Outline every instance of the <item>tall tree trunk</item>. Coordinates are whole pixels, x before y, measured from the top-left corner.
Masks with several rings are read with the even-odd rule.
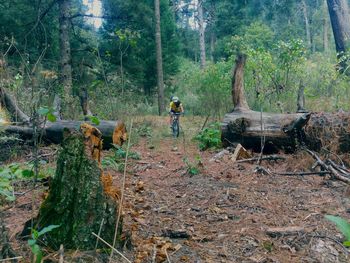
[[[160,14],[160,4],[159,0],[154,0],[155,9],[156,29],[156,47],[157,73],[158,95],[158,103],[159,115],[160,115],[165,111],[164,90],[164,84],[163,69],[162,50],[161,35]]]
[[[88,101],[88,92],[86,88],[87,87],[82,87],[80,91],[79,97],[81,106],[83,111],[84,119],[87,120],[87,116],[91,116],[92,114],[89,108]]]
[[[204,69],[206,65],[206,58],[205,39],[205,30],[204,25],[203,6],[203,0],[199,0],[198,3],[198,8],[199,26],[199,33],[200,51],[200,58],[201,68]]]
[[[304,113],[308,111],[305,108],[305,96],[304,91],[305,87],[302,81],[301,80],[299,86],[298,90],[297,105],[297,113]]]
[[[234,107],[234,111],[248,111],[250,110],[244,93],[244,70],[246,59],[246,55],[240,54],[239,54],[236,59],[236,65],[233,73],[232,80],[232,96]]]
[[[55,94],[53,103],[53,107],[54,111],[53,113],[55,116],[57,120],[61,120],[61,99],[58,94]]]
[[[345,52],[349,51],[350,43],[350,18],[348,4],[346,0],[327,0],[328,8],[336,46],[336,50],[338,54],[338,58],[341,59],[344,55]],[[340,72],[344,73],[344,72],[347,67],[347,62],[344,58],[339,64],[339,68]]]
[[[59,31],[60,53],[61,80],[64,91],[64,102],[67,106],[66,110],[71,114],[73,109],[72,105],[73,101],[72,96],[72,73],[71,58],[70,35],[70,18],[69,20],[70,12],[70,0],[59,0]]]
[[[210,42],[210,51],[211,61],[215,62],[214,61],[214,57],[215,47],[216,38],[214,30],[211,31]]]
[[[311,49],[312,45],[311,36],[310,26],[310,22],[308,17],[307,6],[305,0],[302,0],[302,7],[304,18],[306,34],[307,44],[309,49]]]
[[[324,50],[325,52],[329,51],[329,47],[328,32],[329,27],[328,20],[327,2],[327,0],[324,0],[324,7],[323,29],[323,44]]]

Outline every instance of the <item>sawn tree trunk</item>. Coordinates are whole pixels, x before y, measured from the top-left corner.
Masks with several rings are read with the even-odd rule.
[[[328,113],[305,113],[283,114],[259,112],[250,110],[244,94],[244,75],[245,55],[238,55],[236,62],[236,66],[232,78],[232,97],[234,105],[234,110],[230,113],[226,114],[222,123],[222,142],[224,146],[234,145],[238,143],[242,144],[245,148],[250,148],[256,151],[261,151],[262,146],[265,152],[275,152],[281,149],[287,152],[291,152],[295,150],[297,146],[306,146],[313,150],[319,151],[323,148],[333,152],[350,152],[350,113],[342,112],[334,114]],[[302,82],[300,85],[298,102],[300,111],[304,111],[303,87]]]

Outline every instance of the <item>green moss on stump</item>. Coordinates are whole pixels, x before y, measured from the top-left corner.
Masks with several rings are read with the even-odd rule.
[[[46,226],[53,225],[60,225],[60,227],[47,234],[45,238],[48,245],[56,249],[62,244],[67,248],[77,248],[86,250],[93,249],[96,243],[96,239],[91,232],[98,233],[103,219],[103,223],[101,230],[101,237],[112,245],[117,214],[117,203],[105,194],[103,188],[100,178],[101,172],[96,161],[87,156],[85,151],[84,140],[82,134],[75,132],[70,132],[65,138],[62,143],[62,148],[57,161],[57,168],[55,176],[52,181],[49,194],[47,198],[41,206],[37,220],[37,228],[41,229]],[[121,233],[121,226],[118,232]]]

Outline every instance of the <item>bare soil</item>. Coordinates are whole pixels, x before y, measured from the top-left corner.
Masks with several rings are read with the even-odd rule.
[[[176,141],[168,136],[156,142],[143,138],[134,143],[132,150],[140,153],[142,160],[129,160],[127,169],[124,208],[124,235],[127,242],[122,251],[131,261],[142,262],[230,262],[350,262],[349,250],[342,246],[342,236],[332,223],[323,218],[326,214],[337,215],[350,219],[350,202],[347,185],[341,182],[332,180],[326,176],[322,177],[317,175],[303,176],[282,176],[260,173],[256,163],[235,164],[230,159],[230,155],[226,154],[220,159],[212,160],[217,151],[200,152],[192,141],[182,136]],[[18,198],[15,204],[4,212],[5,223],[9,231],[11,243],[16,253],[25,257],[20,262],[29,262],[29,251],[25,242],[18,239],[16,234],[21,231],[25,222],[33,216],[32,203],[37,208],[41,201],[44,188],[29,192]],[[304,153],[300,152],[293,155],[284,155],[285,161],[263,161],[260,165],[271,171],[282,172],[306,171],[312,166],[313,160]],[[296,234],[273,237],[269,236],[266,231],[276,227],[301,227],[302,231]],[[189,165],[184,162],[185,157],[200,171],[198,175],[191,175],[188,170]],[[122,186],[123,173],[112,171],[116,186]],[[50,258],[53,262],[57,256],[53,251]],[[28,187],[24,186],[16,191],[25,192]],[[120,258],[114,262],[123,262]]]

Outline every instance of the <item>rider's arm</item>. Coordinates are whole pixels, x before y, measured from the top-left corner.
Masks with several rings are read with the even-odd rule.
[[[182,104],[180,104],[181,113],[184,113],[184,109]]]

